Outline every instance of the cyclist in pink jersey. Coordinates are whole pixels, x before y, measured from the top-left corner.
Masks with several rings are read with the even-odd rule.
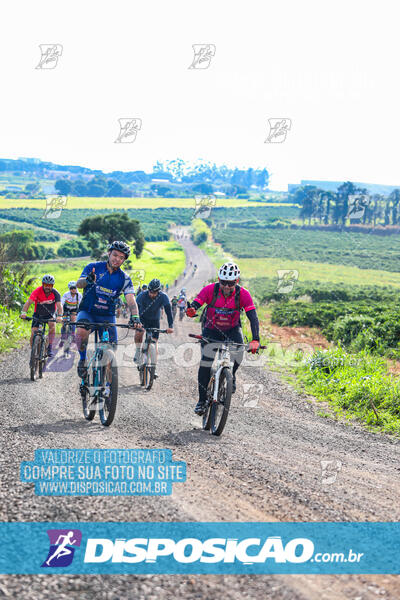
[[[219,268],[218,283],[206,285],[186,310],[187,316],[194,317],[197,311],[203,304],[207,305],[202,317],[203,330],[202,336],[219,341],[229,340],[238,343],[243,343],[243,338],[240,319],[240,310],[244,309],[250,322],[253,340],[250,344],[251,353],[256,353],[260,345],[259,338],[259,323],[256,310],[251,296],[248,290],[238,285],[240,271],[236,263],[226,263]],[[204,415],[208,383],[210,379],[211,368],[218,344],[202,342],[202,354],[198,374],[199,400],[195,408],[195,414]],[[238,347],[238,349],[232,350],[231,355],[234,361],[233,372],[233,393],[236,389],[236,372],[243,358],[243,347]]]

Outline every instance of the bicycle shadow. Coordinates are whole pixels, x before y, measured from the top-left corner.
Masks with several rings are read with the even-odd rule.
[[[141,396],[148,395],[150,394],[150,390],[148,391],[142,386],[138,383],[137,384],[121,385],[120,383],[119,388],[119,392],[124,394],[122,395],[126,396],[124,395],[134,392],[137,396],[139,392]]]
[[[211,435],[209,431],[204,431],[199,423],[199,426],[184,430],[157,435],[143,435],[143,439],[146,439],[164,444],[168,447],[170,445],[177,446],[187,446],[187,444],[193,442],[201,444],[213,444],[221,438]]]
[[[0,380],[0,385],[20,384],[31,384],[33,383],[30,379],[28,375],[27,377],[23,378],[22,377],[18,378],[13,378]]]
[[[34,423],[17,426],[13,426],[8,428],[9,431],[20,433],[25,433],[30,435],[42,437],[46,434],[51,433],[79,433],[83,431],[90,434],[96,434],[100,431],[104,431],[105,428],[98,422],[89,422],[81,418],[82,419],[77,418],[76,420],[71,419],[67,419],[53,423]],[[89,424],[93,425],[89,429]]]

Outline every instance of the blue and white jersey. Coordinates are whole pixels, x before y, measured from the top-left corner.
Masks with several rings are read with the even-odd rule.
[[[88,284],[84,290],[82,302],[80,303],[79,310],[83,310],[93,314],[111,316],[115,315],[115,301],[123,292],[125,295],[134,293],[134,288],[130,277],[123,271],[119,268],[110,274],[107,268],[107,261],[102,262],[100,261],[87,264],[81,273],[80,278],[86,278],[95,268],[96,280],[93,284]]]

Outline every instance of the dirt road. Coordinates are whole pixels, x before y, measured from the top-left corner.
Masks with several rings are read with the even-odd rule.
[[[263,366],[244,364],[238,372],[238,387],[225,431],[219,439],[201,430],[200,419],[192,412],[197,399],[196,386],[197,367],[192,355],[188,333],[198,331],[200,326],[186,319],[176,324],[175,333],[160,339],[159,377],[150,393],[140,389],[136,367],[132,364],[132,334],[123,342],[120,351],[120,391],[116,418],[111,428],[103,428],[97,419],[89,424],[82,415],[75,364],[56,356],[42,380],[33,383],[28,380],[28,347],[2,358],[0,383],[2,406],[0,492],[2,521],[382,521],[399,521],[400,444],[387,436],[368,433],[362,427],[340,423],[318,417],[316,404],[294,390]],[[118,599],[238,599],[339,600],[398,599],[400,595],[400,577],[367,575],[191,576],[170,575],[166,576],[37,576],[0,576],[0,595],[13,598]],[[171,448],[174,459],[187,462],[187,482],[174,485],[173,495],[165,497],[35,497],[33,486],[19,482],[19,462],[33,459],[34,450],[40,448]],[[213,273],[211,264],[189,240],[183,240],[188,258],[202,266],[199,273],[187,283],[188,292],[197,290]],[[320,461],[331,461],[337,471],[327,478]],[[253,392],[252,384],[263,387],[260,393]]]

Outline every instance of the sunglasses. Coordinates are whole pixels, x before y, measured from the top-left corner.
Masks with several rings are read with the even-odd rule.
[[[235,281],[226,281],[220,280],[220,285],[225,286],[234,287],[236,283]]]
[[[50,287],[52,288],[54,284],[45,283],[41,284],[44,286],[42,287]]]

